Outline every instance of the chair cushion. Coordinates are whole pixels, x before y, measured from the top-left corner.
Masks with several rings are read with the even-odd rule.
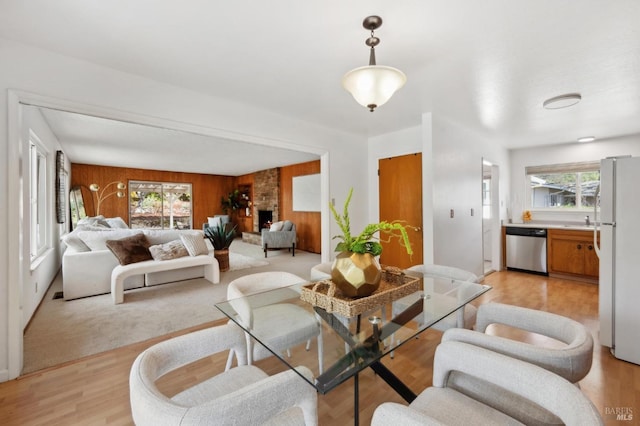
[[[287,220],[285,220],[282,226],[282,231],[291,231],[293,228],[293,224],[291,221]]]
[[[241,366],[231,369],[204,381],[177,394],[171,398],[174,402],[187,407],[192,406],[196,406],[211,401],[257,382],[269,376],[257,367],[250,365],[248,366]]]
[[[422,392],[410,405],[410,407],[422,412],[444,424],[465,426],[470,424],[485,425],[493,424],[498,425],[521,425],[524,424],[503,413],[470,398],[450,388],[441,388],[431,387]]]
[[[259,307],[253,310],[253,328],[255,335],[264,340],[269,341],[271,347],[281,350],[285,350],[295,345],[303,342],[319,334],[320,329],[314,315],[299,306],[287,303]]]

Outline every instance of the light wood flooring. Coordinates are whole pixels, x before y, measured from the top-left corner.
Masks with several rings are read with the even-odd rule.
[[[132,425],[129,403],[128,375],[131,364],[137,355],[148,346],[171,336],[166,336],[114,350],[24,376],[19,379],[0,384],[0,425]],[[484,282],[494,287],[473,304],[495,301],[548,311],[570,317],[586,325],[593,334],[596,344],[591,372],[581,383],[581,388],[598,409],[607,425],[640,424],[640,366],[617,360],[598,341],[598,285],[513,272],[500,272],[489,275]],[[431,369],[434,350],[442,335],[436,331],[427,331],[398,350],[394,359],[385,358],[383,362],[417,393],[431,384]],[[353,384],[348,381],[326,395],[319,395],[319,424],[324,425],[353,425]],[[403,402],[396,393],[370,371],[365,371],[360,377],[360,424],[369,424],[374,409],[381,403],[387,401]],[[177,374],[164,378],[161,387],[169,393],[173,393],[222,369],[227,358],[223,355],[194,364]],[[282,369],[282,364],[273,358],[262,361],[261,367],[271,374]],[[616,409],[632,410],[633,420],[628,422],[617,421],[611,411]],[[528,340],[540,340],[534,335],[519,336]]]

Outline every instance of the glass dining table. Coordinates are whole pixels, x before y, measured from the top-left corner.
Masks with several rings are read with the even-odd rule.
[[[321,394],[326,394],[349,379],[354,378],[354,425],[359,423],[358,373],[369,367],[409,403],[416,398],[416,394],[410,389],[388,368],[380,362],[383,357],[398,350],[404,344],[436,324],[465,317],[463,312],[465,305],[490,290],[490,286],[471,282],[440,278],[426,277],[414,272],[406,272],[419,281],[415,292],[388,299],[382,305],[373,307],[364,313],[349,317],[304,300],[301,296],[304,290],[308,290],[310,283],[306,282],[254,294],[215,304],[217,308],[290,369],[303,365],[312,370],[314,379],[310,379],[300,374],[301,379],[305,380]],[[321,351],[309,350],[309,345],[301,344],[301,348],[289,348],[285,351],[274,345],[259,327],[251,328],[242,322],[237,309],[258,308],[271,304],[292,304],[303,308],[316,317],[322,333]]]

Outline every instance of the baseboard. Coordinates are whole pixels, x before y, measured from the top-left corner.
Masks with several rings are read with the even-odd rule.
[[[2,369],[4,370],[0,370],[0,383],[4,382],[9,381],[9,373],[8,369]]]

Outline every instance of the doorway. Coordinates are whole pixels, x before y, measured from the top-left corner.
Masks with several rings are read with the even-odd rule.
[[[483,273],[485,276],[492,272],[499,270],[499,261],[500,253],[499,240],[500,236],[499,217],[499,205],[498,166],[483,157],[482,162],[482,217]]]
[[[397,221],[410,225],[409,238],[413,252],[411,256],[398,246],[396,241],[386,242],[382,241],[383,251],[380,258],[382,264],[395,266],[403,269],[410,266],[423,263],[422,201],[422,153],[417,153],[390,158],[380,159],[378,164],[379,178],[379,220],[388,222]]]

